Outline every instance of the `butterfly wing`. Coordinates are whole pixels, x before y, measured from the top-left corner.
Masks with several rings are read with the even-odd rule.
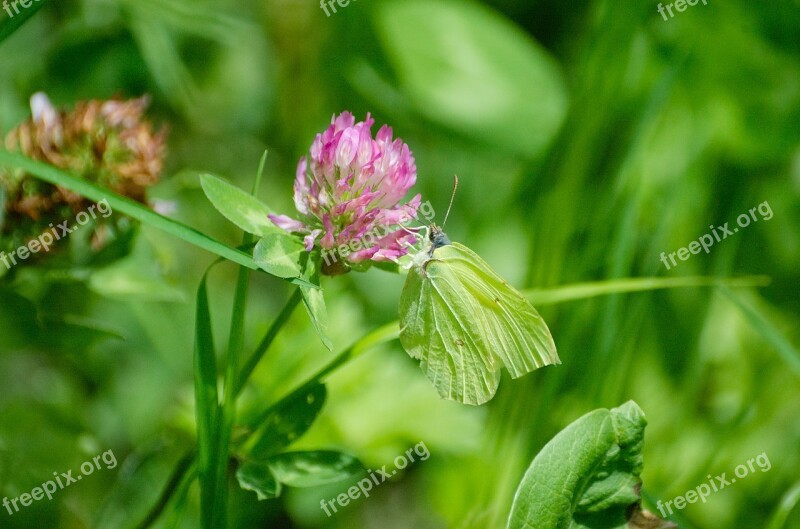
[[[421,366],[442,397],[470,404],[481,404],[492,398],[499,382],[499,369],[505,366],[514,379],[545,365],[560,363],[550,332],[541,317],[524,297],[495,273],[483,259],[461,244],[455,243],[437,249],[430,261],[409,271],[400,304],[401,331],[400,336],[402,345],[411,356],[421,360]]]

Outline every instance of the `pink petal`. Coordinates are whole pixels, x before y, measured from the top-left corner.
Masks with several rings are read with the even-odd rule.
[[[323,214],[323,225],[325,230],[325,234],[321,241],[321,244],[324,248],[329,249],[333,248],[334,244],[334,228],[329,214]]]
[[[267,216],[276,226],[289,232],[304,232],[308,229],[305,224],[301,222],[284,215],[277,215],[271,214]]]
[[[304,242],[306,251],[311,251],[313,248],[317,237],[322,233],[322,229],[315,229],[308,235],[304,238]]]
[[[358,130],[354,128],[350,128],[343,131],[340,137],[336,148],[335,163],[341,168],[350,166],[356,158],[359,149],[360,135]]]

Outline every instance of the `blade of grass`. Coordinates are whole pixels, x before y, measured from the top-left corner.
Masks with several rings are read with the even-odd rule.
[[[685,278],[632,278],[617,280],[575,284],[549,289],[526,290],[522,294],[537,306],[555,304],[600,296],[623,293],[648,291],[662,289],[706,286],[710,287],[725,284],[736,287],[762,286],[768,284],[769,278],[762,276],[736,278],[691,277]],[[251,431],[255,430],[279,403],[298,394],[321,380],[351,359],[356,357],[377,345],[389,342],[399,337],[399,322],[395,320],[371,332],[340,353],[332,360],[299,387],[280,399],[248,424]]]
[[[800,375],[800,353],[761,313],[750,306],[740,297],[733,293],[729,288],[722,286],[719,290],[738,307],[755,330],[759,332],[767,342],[771,344],[786,363],[796,374]]]
[[[800,502],[800,482],[798,482],[788,491],[784,495],[770,520],[767,529],[783,529],[789,516],[792,511]]]
[[[195,349],[194,356],[194,369],[195,399],[198,445],[198,469],[201,493],[201,522],[203,529],[213,529],[214,474],[216,470],[214,455],[216,443],[215,426],[218,403],[216,358],[214,348],[210,309],[208,303],[207,280],[210,267],[201,280],[197,296]]]
[[[114,211],[127,215],[143,223],[166,232],[185,241],[252,270],[259,269],[253,260],[252,256],[233,248],[173,219],[160,215],[143,205],[127,197],[118,194],[44,163],[28,158],[16,153],[0,150],[0,165],[12,168],[18,168],[42,180],[82,195],[91,200],[98,202],[105,199]]]
[[[701,287],[713,287],[723,285],[727,285],[731,287],[755,287],[769,285],[770,279],[765,276],[752,276],[737,278],[720,278],[701,276],[662,278],[627,278],[593,282],[579,283],[548,289],[530,289],[523,292],[524,296],[536,306],[556,304],[565,302],[615,294],[650,291],[663,289]]]

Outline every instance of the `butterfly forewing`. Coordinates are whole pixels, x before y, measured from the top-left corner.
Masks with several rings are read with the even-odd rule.
[[[410,356],[421,360],[421,367],[443,398],[476,405],[487,401],[493,396],[499,383],[498,366],[489,367],[486,362],[491,362],[491,354],[483,358],[475,352],[485,350],[477,347],[467,327],[463,311],[453,307],[449,299],[445,300],[433,286],[430,274],[434,273],[440,283],[447,281],[438,271],[427,266],[427,279],[420,268],[410,269],[403,292],[400,304],[401,325],[400,336],[401,343]],[[458,283],[449,283],[458,289]]]
[[[554,343],[545,323],[528,301],[494,272],[483,259],[463,245],[454,243],[435,250],[433,258],[422,266],[410,270],[401,300],[401,343],[411,356],[421,359],[422,367],[443,397],[471,404],[482,404],[494,395],[499,379],[499,368],[505,366],[515,378],[545,365],[559,363]]]

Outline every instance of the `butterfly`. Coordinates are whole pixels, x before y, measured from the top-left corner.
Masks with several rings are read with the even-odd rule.
[[[514,379],[541,367],[560,363],[554,342],[547,325],[527,299],[505,281],[476,253],[458,242],[451,242],[442,229],[434,224],[428,228],[428,248],[417,253],[413,258],[400,299],[400,342],[410,356],[421,361],[421,367],[442,398],[472,405],[481,405],[493,397],[499,384],[501,367],[505,367]]]

